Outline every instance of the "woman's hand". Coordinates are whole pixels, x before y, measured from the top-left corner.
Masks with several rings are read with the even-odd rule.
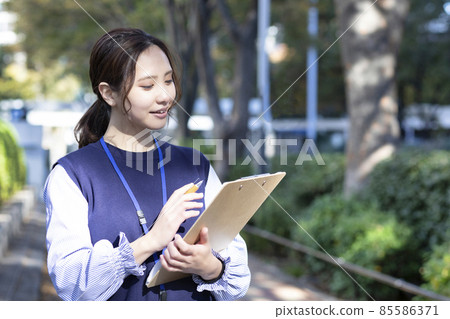
[[[203,193],[193,193],[185,194],[194,184],[190,183],[174,191],[164,206],[150,231],[144,236],[131,243],[131,247],[133,248],[135,260],[138,264],[142,264],[147,258],[155,252],[160,251],[168,245],[173,239],[180,226],[186,219],[200,215],[199,209],[203,207],[203,203],[194,201],[203,198]]]
[[[169,243],[163,255],[160,256],[161,265],[169,271],[175,271],[193,274],[197,274],[205,280],[210,280],[218,277],[222,269],[222,263],[212,254],[208,236],[208,229],[205,227],[201,229],[199,242],[193,245],[188,244],[182,239],[180,235],[175,235],[175,239]]]

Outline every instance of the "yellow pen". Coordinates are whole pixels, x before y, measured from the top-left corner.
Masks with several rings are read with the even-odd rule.
[[[203,180],[201,180],[201,181],[195,184],[187,191],[186,192],[185,194],[193,193],[197,191],[203,182]]]

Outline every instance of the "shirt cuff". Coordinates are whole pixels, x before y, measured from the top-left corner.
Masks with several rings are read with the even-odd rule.
[[[121,232],[119,236],[119,244],[115,252],[115,266],[118,273],[125,277],[129,275],[143,276],[146,269],[145,265],[138,265],[135,260],[133,253],[133,249],[132,249],[128,240],[125,234]]]
[[[212,283],[208,283],[203,280],[199,275],[194,274],[192,277],[193,277],[193,281],[197,284],[197,291],[199,292],[203,292],[204,290],[213,291],[226,291],[228,285],[228,281],[225,279],[229,277],[227,276],[228,268],[231,259],[232,258],[228,257],[225,259],[218,253],[213,250],[212,251],[213,255],[217,258],[224,264],[225,268],[223,273],[221,277],[216,281]]]

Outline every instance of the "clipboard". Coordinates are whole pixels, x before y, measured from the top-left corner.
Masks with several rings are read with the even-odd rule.
[[[278,172],[273,174],[263,174],[246,177],[233,181],[223,183],[222,187],[210,204],[193,225],[183,238],[188,244],[194,244],[198,241],[200,231],[204,226],[208,227],[209,238],[212,250],[219,252],[227,247],[242,229],[287,173],[283,172]],[[150,272],[145,285],[150,288],[155,286],[180,279],[191,275],[179,272],[170,272],[161,267],[161,263],[157,262]]]

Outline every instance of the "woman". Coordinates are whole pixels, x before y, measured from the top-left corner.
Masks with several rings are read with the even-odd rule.
[[[49,273],[60,297],[66,300],[234,300],[245,295],[250,279],[245,241],[239,236],[220,254],[211,250],[206,227],[201,231],[199,243],[188,245],[182,238],[214,196],[220,186],[220,181],[206,158],[193,149],[180,147],[159,141],[147,133],[165,127],[169,112],[180,96],[179,82],[172,55],[164,43],[138,29],[116,29],[101,37],[92,50],[90,61],[90,77],[93,89],[98,98],[77,124],[76,131],[80,149],[60,159],[55,165],[47,180],[44,195],[47,211],[47,240]],[[146,288],[145,282],[149,272],[158,260],[168,271],[180,271],[193,275],[158,287]],[[192,181],[204,180],[197,192],[189,193]],[[199,163],[193,163],[194,156],[201,159]]]

